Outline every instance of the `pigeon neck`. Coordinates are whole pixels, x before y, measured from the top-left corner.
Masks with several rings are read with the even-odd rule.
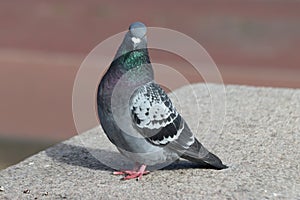
[[[123,61],[123,65],[126,70],[130,70],[134,68],[139,68],[144,66],[141,66],[150,63],[150,59],[149,58],[147,49],[139,49],[137,50],[136,50],[129,52],[124,55]]]
[[[153,72],[152,65],[151,65],[147,49],[136,49],[138,50],[131,51],[124,55],[123,65],[122,65],[124,68],[129,80],[137,81],[141,81],[145,80],[146,77],[152,79],[153,79]]]

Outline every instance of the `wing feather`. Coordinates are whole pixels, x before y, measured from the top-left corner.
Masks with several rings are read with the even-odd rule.
[[[161,87],[157,84],[152,82],[140,87],[136,90],[132,96],[130,104],[130,110],[134,127],[150,142],[155,145],[164,146],[170,143],[176,144],[182,148],[187,148],[193,143],[194,139],[193,135],[182,118],[178,113],[167,95]]]

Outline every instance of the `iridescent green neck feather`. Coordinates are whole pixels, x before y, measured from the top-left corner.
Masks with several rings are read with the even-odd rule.
[[[132,69],[132,68],[141,66],[141,65],[149,63],[149,59],[147,53],[148,52],[140,51],[131,51],[133,52],[129,52],[129,56],[127,58],[125,55],[124,66],[127,69]]]
[[[148,54],[147,49],[139,49],[137,50],[136,50],[128,52],[125,53],[115,60],[116,63],[119,67],[122,66],[122,68],[126,70],[130,70],[136,67],[140,67],[144,64],[146,64],[150,63],[150,62]]]

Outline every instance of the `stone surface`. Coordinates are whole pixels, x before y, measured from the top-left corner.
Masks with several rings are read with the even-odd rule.
[[[241,86],[226,86],[226,102],[222,100],[223,86],[210,84],[210,93],[204,83],[178,89],[172,96],[178,108],[200,140],[207,148],[219,156],[230,168],[220,171],[198,168],[194,165],[184,161],[178,161],[163,169],[154,171],[139,181],[120,181],[121,177],[112,175],[113,169],[104,164],[117,168],[127,167],[128,162],[120,155],[108,141],[99,127],[93,129],[54,146],[0,172],[0,199],[119,199],[215,199],[300,199],[300,161],[300,90],[269,88],[260,88]],[[217,105],[213,105],[211,95],[223,102]],[[192,109],[195,102],[198,109]],[[226,111],[225,119],[221,114]],[[226,107],[218,106],[225,103]]]

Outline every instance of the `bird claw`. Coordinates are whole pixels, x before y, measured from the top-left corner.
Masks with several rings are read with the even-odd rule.
[[[122,178],[122,180],[126,180],[135,179],[140,180],[144,174],[145,175],[146,175],[150,173],[150,171],[145,171],[146,166],[144,165],[142,165],[139,170],[133,169],[135,170],[131,170],[117,171],[113,172],[114,175],[124,175],[126,176]]]
[[[115,175],[124,175],[126,176],[122,178],[122,180],[126,180],[135,179],[140,180],[144,174],[145,175],[146,175],[150,173],[150,171],[146,171],[142,172],[138,171],[124,170],[126,171],[117,171],[112,173]]]

